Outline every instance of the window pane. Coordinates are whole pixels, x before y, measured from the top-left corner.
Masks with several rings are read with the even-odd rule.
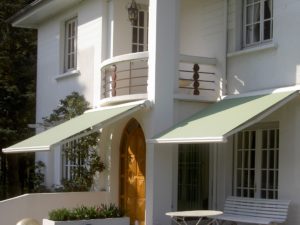
[[[243,132],[239,132],[237,136],[238,142],[238,149],[241,149],[242,147],[242,140]]]
[[[272,0],[265,0],[264,3],[264,19],[270,19],[272,16],[272,8],[270,7],[272,7],[271,3],[272,5]]]
[[[137,52],[137,45],[132,45],[132,51],[133,53]]]
[[[248,162],[249,158],[249,151],[245,151],[244,154],[244,168],[248,168],[248,164],[249,160]]]
[[[267,136],[268,134],[266,130],[265,129],[262,133],[262,148],[265,149],[267,148],[267,140],[268,140]]]
[[[268,154],[267,150],[263,150],[262,153],[262,168],[265,169],[267,168],[267,152]]]
[[[139,43],[142,44],[144,43],[144,29],[140,28],[139,31]]]
[[[255,184],[255,172],[256,171],[252,170],[250,172],[250,180],[249,178],[250,183],[249,187],[254,188]]]
[[[246,10],[246,24],[249,25],[247,24],[252,24],[253,22],[253,5],[251,5],[247,7]]]
[[[273,149],[272,151],[269,151],[269,167],[270,169],[274,169],[275,167],[275,162],[274,158],[275,158]]]
[[[139,13],[139,26],[142,27],[144,26],[144,13],[145,12],[141,11]]]
[[[243,175],[244,173],[243,180],[243,187],[248,187],[248,170],[244,171]]]
[[[256,24],[252,27],[254,27],[253,38],[253,42],[259,42],[260,40],[260,24],[258,24],[260,23]]]
[[[269,133],[269,139],[270,137],[269,144],[269,148],[272,148],[272,150],[275,146],[275,130],[270,130]]]
[[[249,149],[249,133],[247,130],[244,134],[244,149]]]
[[[270,21],[265,21],[264,24],[264,40],[268,40],[272,38],[272,29],[271,31],[272,22]]]
[[[254,14],[253,22],[259,22],[260,20],[260,3],[254,5],[254,10],[253,14]]]
[[[268,188],[266,187],[267,183],[267,171],[263,170],[265,171],[262,171],[261,180],[261,188],[266,189],[264,188]]]
[[[135,43],[137,43],[137,28],[133,28],[132,38],[132,42]]]
[[[140,45],[139,48],[139,52],[142,52],[144,49],[143,45]]]
[[[256,145],[255,131],[252,131],[251,134],[251,140],[250,147],[251,149],[255,149]]]
[[[242,185],[242,175],[241,170],[238,170],[237,173],[237,187],[241,187]]]
[[[255,168],[255,150],[252,150],[251,153],[250,167],[251,168]]]
[[[246,44],[250,44],[251,43],[252,29],[252,25],[248,26],[246,26]]]
[[[238,151],[237,154],[237,168],[242,168],[242,151]]]

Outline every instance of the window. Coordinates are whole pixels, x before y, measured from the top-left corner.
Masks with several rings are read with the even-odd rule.
[[[148,12],[146,11],[142,11],[141,9],[138,14],[138,18],[134,23],[132,26],[132,52],[138,52],[147,51],[148,49]]]
[[[207,209],[208,209],[209,183],[209,144],[188,144],[186,145],[179,145],[178,160],[178,205],[177,209],[180,210]]]
[[[65,49],[64,58],[65,56],[64,63],[64,72],[68,72],[68,71],[76,69],[77,63],[77,18],[74,18],[67,21],[66,20],[65,27]]]
[[[246,47],[257,44],[272,40],[273,36],[273,0],[244,0],[244,17],[243,22],[244,20],[243,32],[244,36],[243,39],[244,47]]]
[[[68,180],[74,179],[77,175],[78,171],[77,172],[78,168],[85,166],[85,159],[83,156],[83,155],[78,154],[78,151],[76,151],[77,143],[78,140],[73,140],[62,145],[62,178]],[[71,152],[75,153],[73,154],[66,154],[66,151]],[[68,155],[74,155],[72,158],[68,157]]]
[[[234,195],[242,197],[253,197],[267,199],[278,199],[278,188],[279,140],[279,128],[264,128],[262,129],[245,130],[235,135],[235,161]]]

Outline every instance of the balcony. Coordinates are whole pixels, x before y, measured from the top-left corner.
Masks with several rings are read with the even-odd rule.
[[[110,105],[142,99],[147,99],[148,75],[148,52],[137,52],[139,53],[134,53],[122,55],[104,61],[101,66],[101,105]],[[174,94],[174,98],[184,100],[207,101],[213,102],[217,100],[220,90],[219,91],[220,82],[216,73],[216,59],[212,58],[184,55],[180,55],[179,72],[178,87]]]

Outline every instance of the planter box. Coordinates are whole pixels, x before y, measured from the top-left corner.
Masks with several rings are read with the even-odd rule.
[[[43,225],[129,225],[129,217],[122,217],[120,218],[115,218],[97,219],[86,220],[68,221],[54,221],[46,219],[43,219]]]

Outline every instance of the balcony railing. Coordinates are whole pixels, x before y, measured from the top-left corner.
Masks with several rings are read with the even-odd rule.
[[[148,52],[139,52],[119,56],[109,59],[102,63],[101,68],[101,74],[102,78],[101,85],[101,99],[108,102],[119,101],[137,100],[138,99],[147,98],[148,72]],[[200,100],[216,101],[217,95],[219,82],[216,75],[216,59],[212,58],[184,55],[180,55],[179,74],[178,89],[175,94],[183,96],[193,96],[196,100],[198,95]]]
[[[199,96],[213,96],[217,94],[218,88],[218,80],[215,72],[216,70],[216,58],[211,58],[195,56],[184,55],[180,55],[179,74],[179,82],[177,94],[181,94]]]
[[[148,52],[140,52],[138,53],[134,53],[118,56],[106,61],[102,65],[102,78],[101,99],[121,96],[138,95],[147,93],[148,69]]]

